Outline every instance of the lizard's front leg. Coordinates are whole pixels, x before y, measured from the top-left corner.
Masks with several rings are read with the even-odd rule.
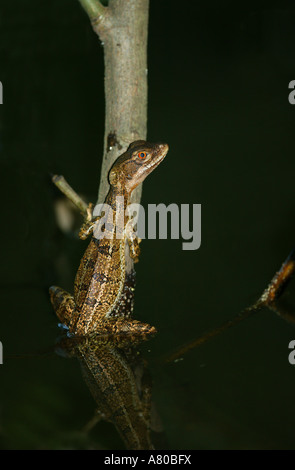
[[[93,204],[91,202],[88,206],[87,210],[87,214],[85,222],[82,226],[79,232],[79,238],[83,240],[85,240],[88,236],[92,234],[95,225],[102,217],[101,215],[93,218],[92,217]]]
[[[126,234],[129,246],[130,254],[130,256],[136,264],[139,260],[140,251],[140,247],[139,245],[141,241],[141,240],[136,234],[133,228],[133,223],[132,225],[127,223],[126,230]]]

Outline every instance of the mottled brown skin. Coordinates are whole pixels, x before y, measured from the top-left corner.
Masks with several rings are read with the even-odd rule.
[[[83,377],[98,406],[95,419],[90,422],[92,426],[101,419],[113,423],[122,439],[127,449],[133,450],[146,449],[153,449],[150,435],[151,425],[151,382],[144,362],[132,348],[139,337],[124,338],[116,336],[112,337],[95,334],[90,337],[76,338],[78,337],[64,338],[58,345],[58,351],[64,356],[76,357],[79,361],[81,366]]]
[[[168,150],[168,144],[152,144],[145,141],[135,141],[128,147],[127,151],[118,158],[112,167],[109,174],[110,189],[106,198],[105,203],[112,208],[112,216],[105,211],[105,231],[107,235],[103,238],[99,239],[95,237],[95,224],[99,223],[100,217],[94,219],[82,227],[80,234],[81,238],[86,238],[94,229],[94,233],[82,259],[76,275],[73,298],[70,294],[55,286],[50,287],[51,301],[58,317],[69,329],[70,333],[82,336],[88,335],[104,329],[107,325],[117,331],[119,325],[127,331],[140,331],[144,334],[154,333],[156,328],[130,319],[133,307],[133,295],[135,280],[135,273],[130,273],[127,277],[125,270],[125,247],[127,241],[130,249],[130,255],[137,263],[139,254],[139,241],[131,230],[125,212],[126,207],[130,202],[132,191],[157,167],[167,154]],[[123,217],[123,226],[119,239],[116,232],[119,226],[115,223],[118,216]],[[121,203],[117,211],[116,202],[119,196]]]

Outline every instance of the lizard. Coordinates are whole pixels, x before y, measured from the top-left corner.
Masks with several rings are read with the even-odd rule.
[[[135,271],[126,274],[126,263],[125,248],[128,241],[130,256],[134,262],[138,261],[140,250],[139,245],[140,241],[137,237],[130,223],[130,219],[126,214],[126,209],[131,200],[132,191],[164,160],[169,148],[165,143],[150,143],[143,140],[139,140],[130,144],[127,150],[119,156],[110,169],[108,176],[110,187],[104,203],[104,237],[97,237],[95,227],[103,220],[101,215],[85,223],[80,230],[79,236],[83,239],[92,234],[91,240],[82,258],[75,278],[73,295],[56,286],[51,286],[49,290],[51,302],[58,318],[68,329],[70,334],[81,336],[107,332],[127,334],[137,332],[146,335],[155,333],[156,329],[149,325],[130,318],[133,310],[133,302],[135,279]],[[117,232],[118,227],[116,223],[118,216],[124,219],[119,237]],[[116,204],[119,199],[120,205]]]

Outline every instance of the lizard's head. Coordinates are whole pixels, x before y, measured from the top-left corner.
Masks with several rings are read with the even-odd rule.
[[[153,144],[142,140],[138,140],[130,144],[126,152],[119,157],[115,162],[112,167],[109,174],[109,181],[112,186],[120,186],[125,187],[128,191],[132,191],[134,189],[159,165],[166,155],[169,148],[167,144],[161,143]]]

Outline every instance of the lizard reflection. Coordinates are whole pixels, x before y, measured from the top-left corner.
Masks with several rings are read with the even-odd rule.
[[[131,450],[154,449],[151,439],[151,382],[146,363],[139,354],[135,346],[145,339],[143,335],[116,334],[95,334],[87,337],[63,337],[57,344],[57,353],[71,357],[76,357],[80,363],[83,377],[98,407],[96,421],[101,419],[111,422],[115,427],[127,449]]]

